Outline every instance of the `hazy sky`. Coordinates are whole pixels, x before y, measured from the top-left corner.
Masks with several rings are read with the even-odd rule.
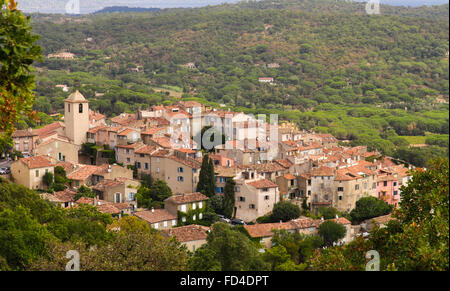
[[[185,7],[196,7],[210,5],[214,5],[227,2],[228,3],[234,3],[239,1],[237,0],[17,0],[19,8],[26,12],[59,13],[63,13],[73,11],[78,11],[81,13],[90,13],[101,9],[105,7],[114,6],[142,7],[147,8],[151,7],[158,8]],[[413,6],[424,5],[428,5],[448,3],[448,0],[382,0],[379,2],[394,5],[408,5]],[[363,0],[357,0],[355,1],[366,2]]]

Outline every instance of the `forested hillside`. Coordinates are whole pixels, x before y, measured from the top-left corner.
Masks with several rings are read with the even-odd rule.
[[[392,154],[408,140],[396,136],[422,136],[436,134],[448,134],[448,44],[449,38],[448,5],[414,8],[393,7],[382,5],[380,15],[366,15],[363,3],[329,0],[286,0],[276,1],[243,2],[237,5],[230,4],[194,9],[170,9],[146,13],[118,13],[71,17],[56,15],[32,15],[34,32],[43,36],[40,41],[44,54],[66,51],[75,53],[75,60],[66,61],[50,59],[36,65],[38,72],[36,109],[46,113],[62,111],[62,101],[67,94],[54,86],[61,83],[81,90],[91,101],[91,107],[107,115],[112,115],[163,102],[172,102],[178,93],[184,98],[194,97],[203,103],[222,104],[249,112],[279,112],[282,117],[298,122],[301,128],[327,131],[359,144],[363,142],[388,154]],[[262,84],[257,80],[263,77],[274,77],[274,85]],[[380,122],[375,125],[363,119],[375,114]],[[181,65],[192,62],[196,64],[193,70]],[[330,111],[340,113],[334,118]]]

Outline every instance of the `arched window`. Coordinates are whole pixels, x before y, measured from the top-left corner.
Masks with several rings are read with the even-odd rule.
[[[83,104],[81,104],[83,103],[79,104],[79,113],[82,113],[83,111]]]

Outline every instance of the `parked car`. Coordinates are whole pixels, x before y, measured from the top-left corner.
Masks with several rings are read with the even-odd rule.
[[[231,224],[236,225],[245,225],[245,222],[242,220],[235,218],[231,220]]]
[[[6,169],[5,170],[7,174],[10,174],[11,172],[11,170],[9,166],[4,168]]]
[[[219,216],[219,220],[220,222],[224,222],[230,224],[231,222],[231,220],[222,215],[217,215]]]
[[[0,175],[4,175],[8,173],[7,172],[6,168],[0,168]]]

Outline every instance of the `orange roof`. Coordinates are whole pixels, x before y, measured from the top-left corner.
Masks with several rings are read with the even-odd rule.
[[[150,223],[154,223],[171,220],[177,219],[177,216],[170,213],[165,209],[156,209],[152,210],[148,210],[136,212],[135,211],[134,216],[135,216]]]
[[[52,132],[53,132],[59,128],[65,128],[65,124],[62,122],[58,121],[53,123],[52,123],[41,128],[32,130],[35,132],[33,133],[35,133],[40,136],[40,137],[45,136]]]
[[[13,133],[12,138],[25,137],[31,137],[36,136],[38,135],[34,132],[29,130],[17,130]]]
[[[154,135],[154,134],[159,132],[163,130],[165,130],[165,128],[163,127],[151,127],[145,130],[146,131],[141,132],[141,135]]]
[[[288,222],[284,222],[282,223],[268,223],[260,224],[248,225],[244,225],[244,227],[248,232],[250,236],[254,238],[263,237],[269,237],[273,235],[273,230],[282,230],[280,229],[289,230],[293,230],[296,228],[295,227],[292,223]]]
[[[136,132],[138,131],[136,130],[135,130],[127,128],[127,129],[122,130],[119,134],[118,132],[118,135],[123,136],[125,136],[131,133]]]
[[[20,161],[24,163],[30,169],[41,168],[48,167],[52,167],[55,165],[53,164],[52,164],[48,157],[44,156],[34,156],[26,158],[21,158]]]
[[[311,176],[334,176],[335,170],[335,169],[330,167],[322,166],[323,167],[316,168],[311,171]]]
[[[278,186],[278,185],[266,179],[263,179],[261,180],[246,183],[258,189],[269,188],[277,188]]]
[[[275,160],[275,162],[276,162],[282,166],[282,167],[287,168],[291,167],[293,164],[293,163],[286,159],[278,159],[280,160]]]
[[[92,110],[89,113],[89,119],[96,121],[100,120],[106,117],[105,116],[105,115],[99,113]]]
[[[148,145],[146,145],[136,150],[135,151],[136,154],[151,154],[157,150],[157,147]]]
[[[291,174],[285,174],[284,177],[289,180],[296,179],[294,178],[296,177]]]
[[[190,158],[185,158],[187,159],[180,158],[174,155],[170,155],[168,158],[175,161],[185,165],[191,168],[201,169],[201,163],[198,161],[194,159]]]
[[[188,226],[183,226],[169,229],[165,229],[161,231],[165,237],[176,237],[176,239],[180,242],[196,241],[201,240],[205,240],[207,236],[207,232],[209,229],[208,227],[197,225],[186,225]]]
[[[88,133],[96,133],[100,130],[107,128],[107,126],[103,125],[99,125],[101,126],[97,126],[92,128],[88,130]]]
[[[83,165],[80,169],[73,172],[68,175],[67,174],[67,178],[74,180],[79,180],[83,181],[90,177],[92,175],[97,171],[99,170],[99,167],[98,166],[90,165]]]
[[[209,198],[203,194],[199,192],[195,192],[193,193],[189,193],[174,195],[166,199],[165,201],[172,201],[176,203],[177,204],[182,204],[208,200]]]
[[[151,140],[160,146],[164,148],[172,148],[172,144],[170,138],[166,137],[161,137],[159,138],[152,138]]]
[[[137,142],[132,144],[116,145],[116,147],[121,148],[135,149],[140,147],[143,146],[144,146],[141,142]]]

